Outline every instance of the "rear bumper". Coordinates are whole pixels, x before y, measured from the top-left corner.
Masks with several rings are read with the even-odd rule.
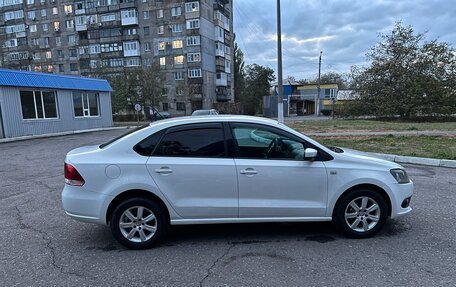
[[[390,186],[394,198],[392,198],[391,203],[392,203],[391,218],[398,218],[407,214],[411,212],[412,208],[407,204],[403,205],[404,201],[411,198],[413,194],[414,186],[413,182],[411,181],[406,184],[395,184]]]
[[[89,191],[81,187],[65,185],[61,195],[62,203],[64,209],[67,215],[79,221],[106,225],[106,212],[110,202],[112,201],[113,197],[100,193]]]

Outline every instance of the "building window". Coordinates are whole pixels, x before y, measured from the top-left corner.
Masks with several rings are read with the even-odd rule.
[[[156,11],[156,14],[157,18],[163,18],[163,9],[160,9]]]
[[[186,7],[186,12],[195,12],[199,11],[199,2],[188,2],[187,4],[186,2],[185,9]]]
[[[188,53],[187,56],[187,62],[200,62],[201,60],[201,58],[200,53]]]
[[[191,46],[200,45],[200,36],[190,36],[186,38],[187,46]]]
[[[149,19],[150,19],[150,11],[143,11],[143,19],[146,19],[144,20]]]
[[[53,13],[53,15],[57,15],[58,13],[58,8],[57,7],[53,7],[53,11],[52,9]]]
[[[72,5],[64,5],[64,10],[66,15],[68,15],[72,13],[73,12]]]
[[[185,105],[185,103],[183,102],[177,102],[176,105],[176,110],[179,111],[184,111],[186,110]]]
[[[162,110],[164,111],[168,111],[169,109],[169,104],[167,103],[162,103]]]
[[[72,72],[78,71],[78,64],[76,63],[70,63],[70,71],[74,71]]]
[[[187,30],[192,29],[198,29],[200,27],[199,24],[199,19],[189,19],[191,20],[187,20],[186,25]]]
[[[177,55],[179,56],[174,56],[174,65],[183,65],[184,61],[184,56],[182,55]]]
[[[150,29],[147,25],[146,27],[143,27],[144,36],[148,36],[150,33]]]
[[[99,97],[98,93],[91,93],[73,92],[73,97],[74,117],[90,117],[99,116]]]
[[[173,24],[171,27],[173,33],[175,33],[182,32],[183,26],[182,24]]]
[[[188,72],[188,77],[191,78],[197,78],[201,77],[201,69],[189,69]]]
[[[179,6],[177,7],[175,7],[171,8],[171,15],[174,16],[180,16],[182,14],[181,7]]]
[[[105,22],[114,21],[116,20],[115,15],[116,14],[108,14],[106,15],[101,15],[100,20],[101,22]],[[86,19],[84,16],[83,19]]]
[[[177,80],[184,80],[184,72],[179,71],[181,72],[176,72],[172,73],[174,74],[174,79]]]
[[[182,48],[183,46],[183,41],[181,40],[174,40],[172,43],[172,47],[175,49]]]
[[[164,57],[160,57],[159,62],[160,60],[160,66],[162,67],[166,66],[166,58]]]
[[[151,49],[151,43],[150,42],[146,42],[144,45],[144,51],[150,51]]]
[[[58,118],[57,109],[57,101],[55,92],[51,91],[20,91],[20,95],[23,119],[53,119]]]
[[[159,41],[158,48],[160,50],[165,50],[166,48],[166,42],[162,41]]]
[[[164,26],[162,25],[160,26],[158,26],[157,31],[158,34],[164,34]]]
[[[140,66],[141,64],[140,58],[138,57],[130,57],[125,59],[125,66],[129,67],[136,66]]]
[[[68,44],[73,45],[76,43],[76,36],[74,35],[68,35],[67,38],[68,36],[67,40],[68,38]]]

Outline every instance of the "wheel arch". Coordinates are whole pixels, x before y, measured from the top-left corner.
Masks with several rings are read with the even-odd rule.
[[[160,197],[149,191],[144,190],[140,189],[131,189],[133,190],[128,190],[121,193],[116,196],[110,203],[106,212],[106,224],[109,224],[110,220],[111,220],[112,214],[116,207],[122,202],[128,199],[136,197],[141,198],[145,198],[153,201],[160,205],[160,206],[164,211],[167,217],[167,220],[170,221],[170,211],[165,203]]]
[[[384,198],[387,205],[388,211],[387,213],[390,217],[392,213],[392,205],[391,200],[387,192],[381,187],[377,185],[368,183],[364,183],[362,184],[358,184],[351,187],[344,191],[338,198],[333,208],[332,215],[333,219],[334,217],[334,212],[336,211],[337,207],[340,202],[346,195],[355,190],[363,189],[367,189],[372,190],[379,194]]]

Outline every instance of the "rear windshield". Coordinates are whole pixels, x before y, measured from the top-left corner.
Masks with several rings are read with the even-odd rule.
[[[129,131],[128,132],[117,137],[105,143],[100,145],[99,148],[102,149],[111,144],[117,141],[126,136],[135,132],[143,129],[150,126],[148,125],[150,124],[146,124],[146,125],[141,126]]]

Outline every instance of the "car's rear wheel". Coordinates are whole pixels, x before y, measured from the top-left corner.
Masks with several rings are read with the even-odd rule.
[[[137,198],[132,198],[120,203],[114,210],[110,223],[112,233],[116,240],[125,246],[132,249],[145,249],[151,247],[162,239],[168,227],[168,221],[166,215],[160,206],[153,201],[147,199]]]
[[[375,235],[385,225],[387,218],[387,205],[385,199],[378,193],[372,190],[366,189],[351,191],[339,201],[335,209],[333,220],[341,231],[347,236],[355,238],[366,238]]]

